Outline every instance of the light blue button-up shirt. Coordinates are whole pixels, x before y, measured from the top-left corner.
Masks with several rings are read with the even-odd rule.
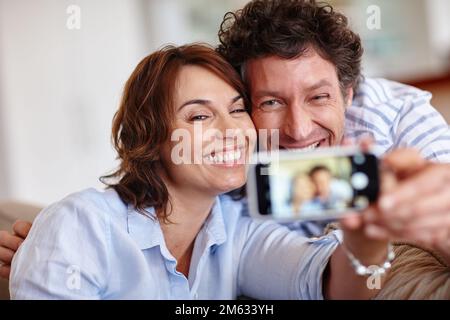
[[[36,219],[27,238],[13,259],[10,283],[11,299],[234,299],[240,295],[261,299],[322,299],[322,275],[332,254],[343,237],[339,231],[317,240],[311,240],[272,222],[256,221],[241,214],[243,203],[224,196],[218,197],[210,214],[196,238],[188,278],[176,270],[176,260],[168,250],[158,221],[143,215],[123,203],[114,190],[100,191],[90,189],[70,196],[42,211]]]

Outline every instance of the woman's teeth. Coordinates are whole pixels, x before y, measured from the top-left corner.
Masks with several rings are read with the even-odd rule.
[[[219,154],[211,155],[208,156],[208,161],[211,163],[217,164],[232,163],[241,158],[241,151],[239,150],[235,150],[237,151],[232,151]]]

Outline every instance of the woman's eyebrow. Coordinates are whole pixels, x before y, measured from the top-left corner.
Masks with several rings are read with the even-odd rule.
[[[178,111],[185,107],[185,106],[198,104],[199,105],[211,105],[212,103],[212,101],[211,100],[203,99],[194,99],[187,101],[180,106],[178,110]],[[239,95],[231,99],[230,105],[231,105],[243,98],[242,95]]]
[[[239,96],[234,97],[231,101],[230,105],[233,104],[238,101],[242,99],[243,99],[242,95],[237,95]]]
[[[191,105],[199,104],[200,105],[210,105],[211,103],[211,101],[210,100],[202,99],[194,99],[186,102],[181,105],[178,110],[180,110],[186,106]]]

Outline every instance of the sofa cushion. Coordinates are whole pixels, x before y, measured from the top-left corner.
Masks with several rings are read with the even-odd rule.
[[[398,243],[394,245],[394,250],[396,254],[396,258],[393,263],[384,285],[375,299],[382,300],[394,299],[405,300],[450,300],[450,266],[446,264],[444,260],[435,252],[421,248],[412,244]]]

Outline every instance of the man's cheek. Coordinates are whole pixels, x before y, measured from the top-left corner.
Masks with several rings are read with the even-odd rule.
[[[331,132],[335,141],[332,142],[335,144],[339,144],[342,139],[344,130],[345,118],[343,113],[331,112],[324,112],[317,118],[317,122],[324,128]]]
[[[258,129],[280,129],[277,125],[277,118],[273,116],[269,116],[266,114],[262,114],[259,112],[255,112],[253,113],[252,114],[252,120],[257,130]]]

